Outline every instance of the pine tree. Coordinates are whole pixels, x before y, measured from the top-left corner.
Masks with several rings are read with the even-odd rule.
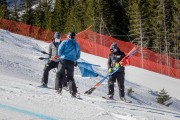
[[[100,11],[100,23],[101,23],[103,27],[102,26],[103,33],[114,37],[119,39],[123,39],[127,41],[129,41],[127,36],[128,34],[128,30],[127,25],[129,21],[127,19],[127,15],[125,13],[125,8],[124,10],[123,5],[120,1],[114,0],[103,0],[101,4]]]
[[[42,28],[45,28],[44,23],[45,23],[45,19],[43,9],[43,5],[41,4],[43,4],[41,0],[38,1],[38,6],[34,11],[34,25]]]
[[[140,34],[141,25],[140,27],[141,23],[141,13],[140,15],[138,0],[126,0],[128,1],[124,2],[126,8],[125,8],[127,16],[128,16],[129,20],[129,25],[128,27],[130,36],[132,40],[132,44],[133,43],[137,45],[140,45],[141,44],[140,41],[140,36],[141,32]]]
[[[0,3],[0,18],[3,18],[8,19],[9,18],[9,14],[8,16],[9,12],[7,8],[7,1],[5,0],[1,0]]]
[[[163,105],[164,105],[166,101],[170,100],[171,98],[164,89],[163,87],[162,91],[161,89],[159,93],[158,91],[158,95],[156,99],[157,99],[157,102]]]
[[[178,49],[180,53],[180,42],[177,41],[180,41],[180,36],[179,38],[180,31],[178,30],[180,27],[180,1],[176,0],[169,0],[169,22],[170,20],[168,32],[169,40],[169,45],[168,43],[169,47],[168,45],[169,49],[169,54],[173,57],[177,59],[179,58],[180,60],[180,55],[178,55]]]
[[[45,28],[47,29],[51,29],[52,25],[52,20],[51,11],[51,7],[52,1],[46,0],[45,0],[44,5],[43,4],[44,8],[45,24]]]
[[[14,5],[12,6],[14,7],[12,13],[11,11],[10,19],[15,21],[19,21],[18,11],[17,6],[17,0],[13,0]]]
[[[153,5],[153,1],[151,0],[141,0],[139,3],[139,9],[141,17],[141,21],[142,35],[143,36],[142,41],[143,39],[142,43],[142,47],[148,48],[151,49],[153,48],[153,44],[151,40],[157,38],[154,35],[154,30],[151,28],[153,28],[152,25],[153,23],[151,22],[152,17]]]
[[[66,2],[70,1],[68,0],[56,0],[55,3],[54,10],[52,14],[52,30],[54,31],[58,31],[62,32],[64,29],[65,22],[66,20],[66,16],[63,15],[67,12],[66,9],[68,8],[65,3]]]
[[[33,20],[34,22],[33,18],[34,14],[33,16],[33,11],[31,7],[32,7],[32,1],[30,0],[25,0],[25,1],[24,5],[23,5],[25,9],[25,13],[23,14],[21,18],[23,19],[21,21],[27,24],[33,24]]]
[[[102,3],[103,5],[103,0],[100,0],[96,1],[98,0],[93,0],[93,3],[86,3],[89,4],[93,4],[91,5],[93,6],[89,5],[91,6],[86,10],[90,11],[87,13],[92,13],[88,15],[91,16],[92,14],[92,18],[93,22],[92,20],[94,27],[94,31],[99,32],[101,32],[100,29],[102,18],[103,17],[102,14],[103,8]],[[94,7],[92,8],[90,7]]]
[[[95,18],[95,11],[94,0],[86,0],[85,7],[86,5],[85,9],[84,18],[84,24],[87,26],[85,27],[89,27],[89,26],[94,24]]]

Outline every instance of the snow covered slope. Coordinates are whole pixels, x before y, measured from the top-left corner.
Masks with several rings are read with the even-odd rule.
[[[0,119],[7,120],[179,120],[180,118],[180,97],[180,88],[176,87],[180,85],[180,81],[176,79],[141,69],[130,66],[126,67],[126,80],[125,84],[126,88],[126,93],[128,88],[132,87],[135,92],[131,96],[127,96],[127,99],[132,101],[132,103],[126,103],[118,101],[109,101],[102,98],[102,96],[106,96],[107,90],[107,82],[105,82],[90,95],[82,94],[91,87],[102,78],[82,78],[78,68],[75,68],[75,78],[79,93],[82,99],[83,100],[73,99],[67,91],[63,91],[61,96],[52,89],[44,89],[36,87],[36,86],[40,85],[44,64],[48,61],[42,61],[37,58],[42,56],[47,57],[39,51],[46,51],[48,46],[47,43],[30,38],[8,32],[0,29]],[[102,66],[93,68],[99,73],[106,76],[106,65],[107,59],[84,53],[82,53],[81,59],[85,60],[93,64],[98,64]],[[172,98],[170,102],[174,102],[169,107],[160,105],[161,104],[156,103],[157,90],[164,88],[169,90],[168,92]],[[48,85],[53,89],[54,85],[55,73],[51,71]],[[115,99],[119,101],[117,86],[116,84],[115,95]]]

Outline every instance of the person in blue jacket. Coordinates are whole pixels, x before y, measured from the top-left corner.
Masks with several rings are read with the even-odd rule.
[[[62,42],[59,46],[58,51],[58,56],[60,56],[59,60],[58,69],[56,74],[55,85],[55,90],[57,90],[57,92],[61,94],[62,90],[62,82],[64,74],[65,74],[65,69],[66,71],[67,80],[69,83],[69,90],[72,97],[76,97],[77,89],[76,84],[74,78],[74,65],[80,57],[80,48],[78,44],[75,40],[74,37],[75,37],[75,33],[73,32],[69,32],[67,36],[67,39]]]

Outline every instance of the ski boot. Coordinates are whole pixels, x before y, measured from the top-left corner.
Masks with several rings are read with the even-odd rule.
[[[113,100],[114,100],[114,99],[113,95],[108,95],[108,99]]]
[[[43,83],[43,84],[38,87],[47,88],[48,88],[47,84]]]
[[[62,93],[62,88],[58,88],[60,89],[55,92],[59,94],[61,95]]]
[[[120,100],[126,102],[126,101],[125,97],[120,97]]]

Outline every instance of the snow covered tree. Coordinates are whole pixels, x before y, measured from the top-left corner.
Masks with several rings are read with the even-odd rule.
[[[162,91],[161,89],[159,93],[158,91],[158,95],[156,99],[157,99],[157,102],[163,105],[164,105],[166,101],[170,100],[171,98],[167,93],[163,87]]]

